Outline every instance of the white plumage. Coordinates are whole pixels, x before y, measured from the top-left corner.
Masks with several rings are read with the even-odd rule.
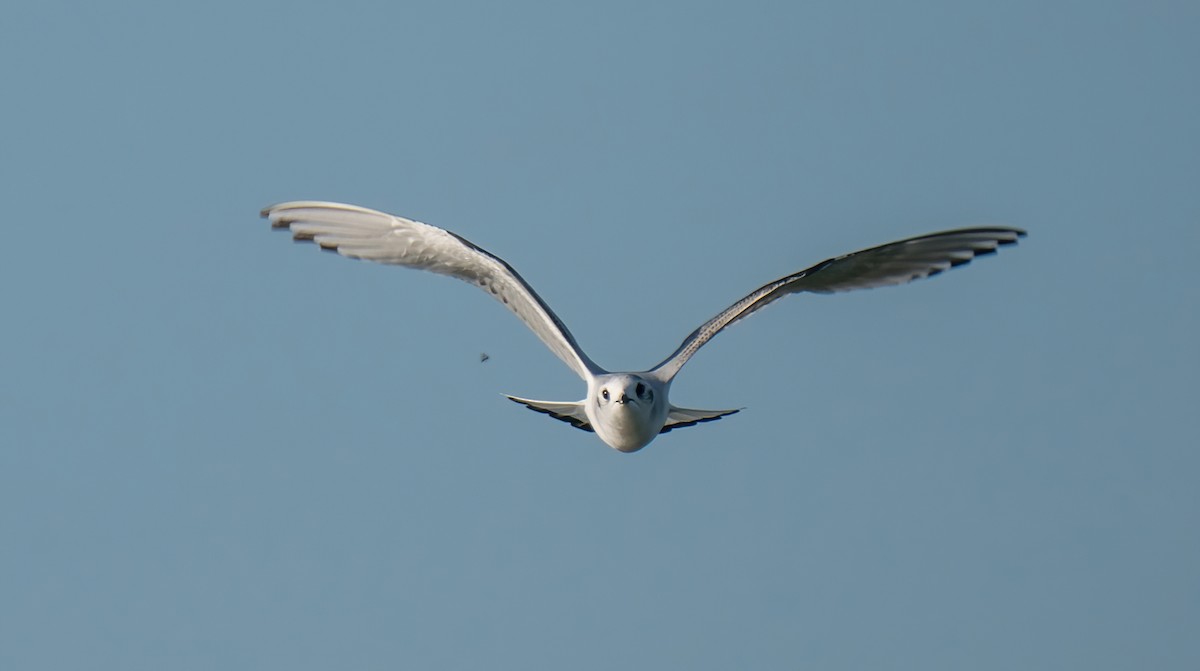
[[[650,371],[613,373],[600,368],[581,350],[572,334],[534,290],[508,263],[456,234],[426,224],[358,206],[318,201],[295,201],[272,206],[262,212],[274,228],[290,230],[295,240],[309,241],[347,257],[403,266],[451,276],[478,286],[507,307],[529,327],[550,350],[589,385],[586,399],[575,402],[551,402],[509,397],[514,401],[588,431],[594,431],[605,443],[625,453],[641,449],[660,433],[720,418],[739,410],[702,410],[679,408],[668,403],[669,387],[681,368],[695,352],[724,328],[784,296],[800,292],[827,293],[907,283],[967,263],[976,256],[995,252],[999,246],[1014,243],[1026,233],[1016,228],[996,227],[962,229],[923,235],[836,257],[761,286],[692,332],[671,355]]]

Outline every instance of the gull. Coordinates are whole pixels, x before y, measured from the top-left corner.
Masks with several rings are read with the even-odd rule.
[[[459,235],[431,225],[355,205],[315,201],[293,201],[270,206],[261,212],[274,229],[289,230],[296,241],[307,241],[346,257],[402,266],[447,275],[479,287],[517,316],[559,358],[588,385],[585,399],[572,402],[544,401],[505,395],[510,400],[596,435],[607,445],[623,453],[637,452],[662,433],[730,416],[741,409],[707,410],[676,407],[668,399],[673,379],[696,352],[722,330],[784,296],[804,292],[822,294],[908,283],[967,263],[975,257],[996,252],[999,246],[1015,243],[1026,231],[1005,227],[966,228],[926,234],[831,258],[759,287],[693,331],[669,356],[651,370],[632,372],[610,372],[593,363],[558,316],[510,264]]]

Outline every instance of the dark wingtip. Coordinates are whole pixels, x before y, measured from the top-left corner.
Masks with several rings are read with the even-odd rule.
[[[738,413],[746,408],[739,408],[711,417],[704,418],[691,421],[678,423],[664,426],[660,431],[660,435],[671,431],[675,429],[690,427],[702,423],[712,422]]]
[[[1019,239],[1027,237],[1027,232],[1022,229],[1011,228],[1013,229],[1005,229],[1008,231],[1015,234],[1015,239],[998,240],[998,245],[1012,245],[1017,243]]]
[[[504,396],[510,400],[538,413],[547,415],[555,419],[568,423],[576,428],[589,432],[594,433],[594,428],[588,423],[569,416],[559,415],[548,410],[531,405],[517,398],[504,394]]]

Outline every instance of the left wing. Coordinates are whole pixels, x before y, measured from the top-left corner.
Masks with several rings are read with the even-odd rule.
[[[565,325],[525,280],[505,261],[454,233],[426,224],[358,206],[327,202],[295,201],[267,207],[261,214],[277,229],[289,229],[296,241],[313,241],[323,249],[334,251],[347,257],[403,266],[451,276],[477,286],[501,303],[525,323],[555,355],[586,381],[601,370],[587,357]]]
[[[1021,229],[997,227],[952,230],[915,237],[832,258],[811,267],[762,286],[705,323],[688,336],[674,352],[651,371],[665,382],[671,380],[696,351],[727,326],[755,312],[781,297],[798,292],[829,293],[882,286],[903,284],[916,279],[932,276],[967,263],[976,256],[994,253],[1000,245],[1014,244],[1027,233]]]

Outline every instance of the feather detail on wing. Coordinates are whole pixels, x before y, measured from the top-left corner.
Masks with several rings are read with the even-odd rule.
[[[1000,245],[1013,244],[1026,234],[1022,229],[995,227],[952,230],[915,237],[832,258],[801,271],[762,286],[702,325],[687,337],[675,351],[652,371],[663,381],[671,380],[696,351],[727,326],[750,315],[783,296],[800,292],[828,293],[899,284],[938,274],[950,268],[965,264],[977,256],[994,253]]]
[[[296,241],[312,241],[321,247],[347,257],[409,267],[450,276],[478,286],[506,307],[525,323],[548,348],[584,380],[601,371],[583,352],[568,329],[533,289],[508,263],[458,235],[430,225],[357,206],[329,202],[297,201],[267,207],[261,214],[277,229],[289,229]]]
[[[590,432],[595,432],[586,416],[585,401],[573,402],[552,402],[526,399],[507,395],[506,397],[514,402],[524,405],[534,411],[546,414],[561,421],[567,422],[580,429]]]
[[[672,405],[665,424],[659,433],[666,433],[675,429],[693,426],[700,423],[714,421],[726,416],[740,412],[741,409],[723,410],[701,410],[676,407]]]

